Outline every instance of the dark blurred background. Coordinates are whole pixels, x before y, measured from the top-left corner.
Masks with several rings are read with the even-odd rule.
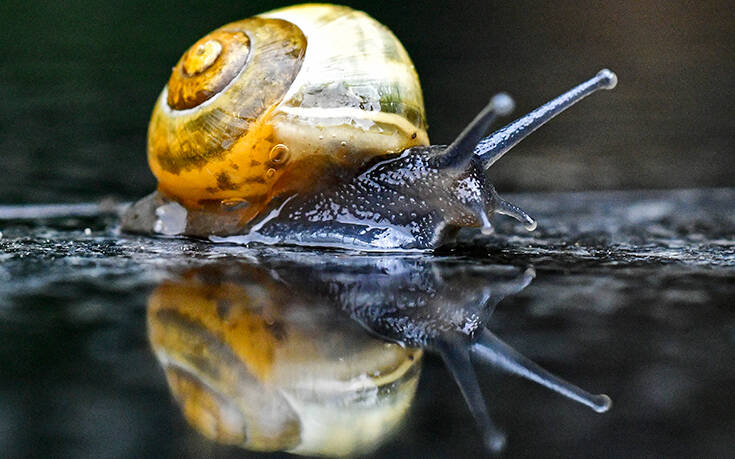
[[[537,2],[452,2],[427,0],[392,2],[360,1],[344,2],[371,15],[394,31],[413,58],[422,81],[433,143],[448,143],[497,90],[506,90],[516,98],[518,113],[528,111],[607,66],[618,73],[620,84],[615,91],[593,96],[534,135],[493,168],[491,173],[500,191],[582,190],[735,186],[732,166],[735,156],[735,17],[731,1],[693,1]],[[116,6],[97,0],[53,2],[4,0],[0,5],[0,107],[1,203],[90,201],[107,196],[134,200],[156,186],[145,161],[145,137],[150,110],[179,56],[199,37],[227,22],[291,3],[274,1],[223,1],[209,5],[200,1],[127,1]]]

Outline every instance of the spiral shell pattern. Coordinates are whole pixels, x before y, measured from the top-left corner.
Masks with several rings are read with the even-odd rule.
[[[229,208],[242,208],[242,220],[250,220],[276,196],[321,188],[356,173],[371,158],[429,143],[422,95],[415,69],[404,47],[388,29],[364,13],[345,7],[329,5],[304,5],[277,10],[223,26],[199,40],[181,57],[155,106],[149,128],[148,160],[162,193],[191,209],[214,203]]]

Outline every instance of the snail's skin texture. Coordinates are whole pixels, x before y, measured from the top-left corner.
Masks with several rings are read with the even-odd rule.
[[[331,5],[305,5],[278,10],[226,25],[201,39],[182,56],[154,109],[148,136],[148,161],[159,184],[156,192],[133,205],[123,217],[122,229],[127,232],[201,237],[220,242],[332,247],[365,251],[430,251],[450,241],[460,227],[480,227],[485,234],[492,232],[492,217],[498,213],[514,217],[532,231],[536,222],[520,209],[499,198],[484,171],[530,133],[584,97],[600,89],[612,89],[618,79],[608,69],[485,138],[495,117],[509,114],[514,104],[508,95],[498,94],[449,146],[429,146],[421,90],[412,61],[392,32],[362,12]]]
[[[254,242],[358,249],[363,251],[420,250],[434,248],[446,241],[462,227],[481,227],[489,223],[489,217],[500,208],[510,208],[510,204],[500,199],[487,177],[481,164],[473,160],[466,170],[451,175],[434,164],[437,154],[444,152],[445,146],[415,147],[394,158],[381,161],[350,181],[306,197],[296,196],[286,201],[247,235],[211,239],[218,241],[245,243]],[[529,216],[525,222],[530,226],[535,225]]]

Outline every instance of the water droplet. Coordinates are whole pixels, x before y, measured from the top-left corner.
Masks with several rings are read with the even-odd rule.
[[[234,210],[243,208],[249,206],[249,202],[242,198],[229,198],[221,200],[221,205],[227,210]]]
[[[275,169],[271,168],[269,168],[266,172],[265,174],[266,178],[272,178],[275,174]]]
[[[158,218],[154,224],[154,230],[155,232],[167,235],[175,235],[183,233],[186,227],[187,219],[187,213],[186,209],[176,202],[171,202],[158,207],[155,212]]]
[[[288,161],[289,153],[289,149],[286,145],[282,144],[277,144],[271,148],[269,155],[269,160],[275,165],[280,165],[284,164]]]

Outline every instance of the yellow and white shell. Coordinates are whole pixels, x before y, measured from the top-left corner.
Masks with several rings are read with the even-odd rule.
[[[226,25],[199,40],[181,58],[155,106],[149,128],[148,160],[162,193],[191,209],[208,204],[245,203],[242,219],[246,221],[257,215],[275,196],[318,188],[355,173],[372,157],[398,152],[415,145],[428,145],[423,99],[417,74],[407,53],[396,37],[385,27],[364,13],[340,6],[311,4],[285,8]]]

